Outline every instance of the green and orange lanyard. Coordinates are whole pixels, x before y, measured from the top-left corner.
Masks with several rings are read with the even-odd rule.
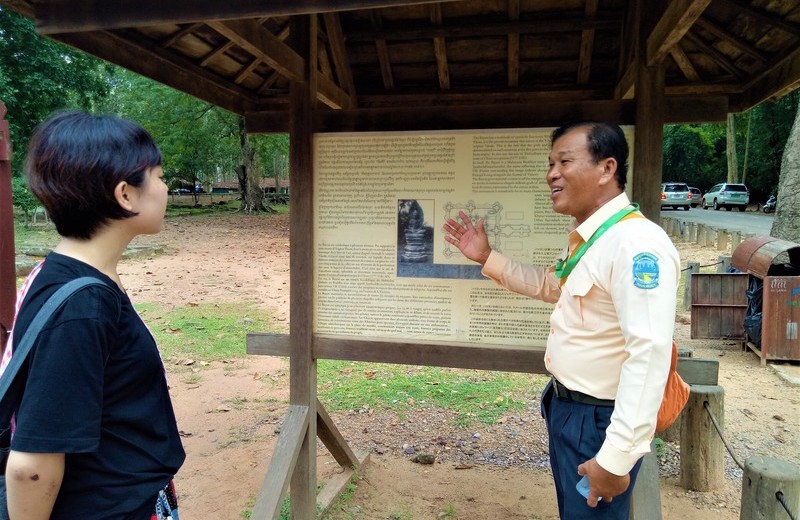
[[[562,284],[570,274],[591,245],[611,227],[618,222],[629,216],[637,216],[631,214],[639,209],[638,203],[632,203],[610,217],[595,231],[589,239],[583,243],[565,260],[560,260],[555,263],[555,274],[560,279]]]

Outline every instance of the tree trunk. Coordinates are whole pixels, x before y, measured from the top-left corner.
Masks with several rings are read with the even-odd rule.
[[[751,128],[752,114],[748,113],[747,127],[746,132],[745,149],[744,153],[742,173],[741,178],[741,182],[746,185],[746,179],[748,160],[750,140],[751,133],[750,132]]]
[[[778,185],[778,200],[774,219],[770,235],[775,237],[794,242],[800,243],[800,144],[800,101],[798,107],[792,128],[789,135],[782,159]]]
[[[264,195],[259,184],[260,176],[256,167],[255,156],[255,151],[250,144],[249,137],[245,129],[245,121],[243,117],[238,117],[238,127],[242,162],[236,169],[237,175],[239,182],[241,197],[240,211],[252,212],[265,211],[271,212],[275,210],[264,205]]]
[[[727,115],[727,148],[726,153],[728,170],[727,175],[727,182],[732,183],[738,183],[737,159],[736,152],[735,127],[735,121],[733,112]]]

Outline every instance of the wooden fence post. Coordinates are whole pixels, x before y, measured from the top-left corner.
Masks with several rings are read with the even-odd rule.
[[[727,273],[731,263],[731,255],[720,255],[718,258],[717,273]]]
[[[693,274],[699,273],[700,266],[699,262],[691,261],[687,263],[687,267],[685,279],[684,290],[683,304],[684,310],[689,310],[691,307],[692,292],[691,291],[691,279]]]
[[[717,229],[717,249],[721,251],[727,251],[728,247],[728,231],[725,229]]]
[[[688,402],[683,412],[683,421],[681,429],[681,455],[680,459],[681,475],[681,485],[686,489],[698,491],[709,491],[718,489],[724,484],[724,445],[720,436],[716,430],[705,406],[706,403],[724,432],[724,388],[718,385],[692,385]]]
[[[760,456],[749,457],[745,462],[744,473],[742,481],[742,490],[740,514],[740,520],[760,520],[789,518],[784,507],[777,498],[777,492],[781,493],[788,507],[793,514],[800,512],[800,467],[783,460]]]

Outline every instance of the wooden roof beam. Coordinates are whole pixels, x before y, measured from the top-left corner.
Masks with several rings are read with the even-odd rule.
[[[592,28],[582,30],[581,40],[578,63],[577,83],[580,85],[588,83],[591,70],[591,65],[595,32],[596,31]],[[586,0],[584,13],[586,18],[590,20],[594,18],[597,12],[598,4],[598,0]]]
[[[765,23],[782,30],[790,34],[800,37],[800,25],[787,21],[775,15],[757,8],[753,7],[750,3],[739,0],[716,0],[732,6],[739,11],[741,15],[747,16],[760,22]]]
[[[116,29],[133,27],[240,19],[267,16],[283,16],[342,11],[357,9],[379,8],[417,4],[427,4],[453,0],[269,0],[231,0],[225,3],[214,0],[183,0],[166,2],[162,0],[140,0],[133,2],[126,0],[54,0],[37,6],[36,10],[38,30],[44,34]]]
[[[764,53],[760,51],[748,42],[732,34],[710,21],[701,16],[696,22],[696,26],[708,32],[729,43],[744,53],[755,59],[765,63],[769,61],[769,57]]]
[[[252,59],[250,63],[239,72],[234,79],[234,83],[238,85],[242,83],[244,79],[248,77],[262,61],[260,58],[256,57],[257,58]]]
[[[53,37],[58,40],[110,62],[117,64],[149,78],[213,104],[239,114],[256,107],[256,97],[251,93],[226,81],[187,59],[133,34],[121,34],[99,31],[93,32],[62,34]]]
[[[188,24],[177,31],[161,42],[162,47],[169,47],[185,36],[189,34],[204,24],[202,21],[197,23]]]
[[[633,98],[635,90],[635,84],[637,69],[635,63],[630,63],[614,88],[614,99],[620,100]]]
[[[507,38],[507,76],[508,85],[511,89],[517,87],[519,83],[519,47],[520,35],[516,32],[509,32]],[[508,0],[508,19],[513,22],[519,20],[520,12],[520,5],[519,0]]]
[[[768,99],[777,99],[797,88],[800,88],[800,46],[796,46],[792,52],[757,78],[746,85],[744,91],[738,100],[738,106],[740,110],[745,110]]]
[[[444,26],[415,26],[410,24],[403,27],[385,28],[348,32],[348,42],[371,42],[377,39],[392,41],[425,40],[437,37],[448,38],[464,38],[490,36],[505,37],[508,33],[534,34],[570,33],[574,31],[593,28],[597,29],[620,30],[621,22],[619,18],[614,17],[590,20],[584,18],[562,17],[556,18],[539,17],[535,20],[523,20],[504,22],[486,22],[482,20],[472,23],[455,23]]]
[[[447,57],[445,38],[441,36],[434,36],[434,50],[437,63],[437,69],[440,89],[445,90],[450,89],[450,81]],[[441,5],[435,4],[430,7],[430,15],[431,21],[434,26],[442,26],[442,20]]]
[[[743,74],[728,58],[728,57],[706,42],[703,39],[691,32],[687,32],[685,36],[688,41],[689,41],[706,53],[713,61],[733,75],[738,78],[742,78]]]
[[[246,20],[235,20],[224,22],[209,22],[208,25],[218,32],[255,57],[259,58],[284,76],[293,81],[303,81],[305,60],[277,37],[257,23]]]
[[[695,82],[700,82],[700,77],[690,60],[681,47],[680,43],[678,43],[670,50],[670,54],[673,59],[686,78],[690,81]]]
[[[356,94],[352,71],[346,49],[345,40],[338,13],[324,13],[323,18],[327,32],[337,79],[339,84],[352,98],[351,105],[355,107],[356,101]]]
[[[706,8],[712,0],[674,0],[669,3],[666,10],[647,39],[647,58],[646,62],[648,66],[654,66],[665,58],[671,48],[675,46],[684,36]]]
[[[201,67],[205,67],[208,63],[212,61],[217,57],[223,54],[232,47],[234,46],[234,42],[228,40],[227,42],[206,54],[200,61],[199,64]]]
[[[276,71],[273,71],[270,75],[262,84],[257,91],[257,95],[261,95],[274,85],[277,80],[282,76]],[[282,42],[286,40],[290,33],[290,28],[291,24],[287,23],[276,36]]]
[[[393,90],[395,86],[386,40],[382,38],[375,38],[376,50],[380,67],[384,88],[387,90]],[[379,34],[382,32],[382,22],[380,13],[374,9],[370,11],[370,19],[374,31]]]

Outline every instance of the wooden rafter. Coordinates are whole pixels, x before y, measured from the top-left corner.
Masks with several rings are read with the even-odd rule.
[[[685,34],[685,38],[705,53],[716,63],[737,78],[742,78],[743,74],[728,58],[728,57],[716,49],[697,35],[690,31]]]
[[[218,47],[207,54],[200,60],[199,64],[202,68],[205,66],[216,58],[222,55],[235,45],[233,41],[227,41],[226,43]]]
[[[329,43],[332,55],[339,86],[349,93],[355,103],[355,86],[345,44],[345,40],[338,13],[324,13],[323,18],[328,36]]]
[[[252,59],[250,63],[239,72],[234,79],[234,83],[241,84],[244,80],[246,78],[262,63],[261,59],[256,57]]]
[[[385,39],[378,36],[375,40],[376,50],[380,67],[383,84],[386,90],[394,90],[394,80],[388,51],[388,47]],[[380,13],[374,9],[369,12],[372,28],[379,35],[382,31],[382,22]]]
[[[520,65],[519,54],[519,49],[520,35],[516,32],[509,32],[507,38],[507,80],[509,88],[516,88],[519,84],[519,69]],[[518,21],[520,14],[520,5],[519,0],[509,0],[508,5],[508,17],[509,21]]]
[[[304,59],[270,32],[255,22],[244,20],[235,20],[224,22],[209,22],[209,26],[255,57],[260,58],[271,67],[292,81],[302,81],[304,77]]]
[[[796,46],[792,52],[771,67],[757,78],[751,81],[746,85],[740,101],[742,110],[749,108],[767,99],[774,98],[779,98],[800,86],[800,46]]]
[[[670,55],[684,75],[689,81],[696,82],[700,82],[700,77],[690,60],[683,50],[679,41],[670,51]]]
[[[348,42],[370,42],[380,38],[389,41],[426,40],[439,36],[445,38],[466,38],[492,36],[505,36],[511,32],[522,34],[540,34],[567,33],[590,28],[616,30],[620,29],[621,21],[613,17],[591,20],[583,18],[571,18],[562,16],[558,18],[540,17],[535,20],[524,20],[504,22],[454,23],[443,26],[428,26],[412,24],[408,24],[401,28],[386,28],[348,32]]]
[[[328,53],[325,46],[320,41],[319,45],[318,56],[318,62],[319,69],[321,74],[329,79],[334,80],[333,75],[333,70]]]
[[[118,64],[140,74],[236,113],[242,113],[256,107],[256,98],[252,93],[228,82],[180,55],[174,53],[132,32],[122,34],[99,31],[88,33],[74,33],[57,35],[56,39],[110,62]]]
[[[595,29],[589,28],[582,30],[578,64],[577,83],[580,85],[588,83],[590,75],[594,41],[595,37]],[[598,5],[598,0],[586,0],[584,13],[586,18],[591,20],[596,16]]]
[[[450,89],[450,81],[445,39],[443,36],[434,36],[434,50],[437,63],[437,69],[440,89],[445,90]],[[435,26],[442,26],[442,18],[441,5],[437,4],[433,4],[430,8],[430,15],[431,23]]]
[[[635,91],[635,84],[636,68],[635,63],[630,63],[620,79],[617,83],[614,89],[614,99],[622,100],[625,99],[632,99]]]
[[[282,76],[275,70],[262,84],[259,88],[257,92],[258,95],[262,95],[275,84],[275,82]],[[290,33],[290,24],[287,23],[278,33],[276,36],[283,43],[288,37]]]
[[[169,47],[185,36],[189,34],[198,28],[204,25],[204,22],[199,22],[197,23],[187,24],[161,42],[161,46],[165,47]]]
[[[764,53],[760,51],[748,42],[741,38],[732,34],[726,30],[707,19],[701,16],[697,20],[695,25],[700,28],[729,43],[745,54],[760,61],[765,63],[769,61],[769,57]]]
[[[800,25],[785,20],[780,17],[754,7],[747,3],[740,0],[716,0],[729,5],[735,8],[740,14],[754,19],[759,22],[773,26],[793,35],[800,37]]]
[[[283,16],[340,11],[354,9],[378,8],[414,4],[426,4],[452,0],[272,0],[268,2],[261,0],[243,0],[224,2],[216,0],[185,0],[181,1],[141,0],[134,2],[127,0],[54,0],[36,7],[38,30],[45,34],[115,29],[130,27],[241,19],[265,16]]]
[[[661,61],[669,52],[684,36],[706,8],[712,0],[675,0],[670,2],[665,12],[647,39],[647,57],[646,62],[648,66],[653,66]]]

